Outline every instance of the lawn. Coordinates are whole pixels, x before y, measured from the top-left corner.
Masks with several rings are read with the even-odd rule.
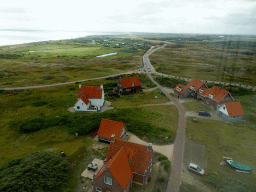
[[[210,107],[206,105],[199,101],[195,100],[191,102],[186,102],[181,105],[188,111],[198,112],[200,110],[208,111],[212,111],[214,110]]]
[[[149,56],[152,63],[157,71],[162,73],[180,77],[195,78],[206,80],[234,83],[239,83],[249,85],[255,85],[256,81],[256,63],[255,52],[253,52],[253,43],[255,43],[255,39],[249,41],[241,38],[240,43],[236,40],[219,41],[197,42],[189,41],[191,42],[186,42],[182,41],[172,45],[168,45],[164,48],[156,51]],[[239,48],[237,49],[238,44]]]
[[[159,93],[160,91],[159,89],[155,89],[155,90],[148,92],[143,93],[139,93],[132,95],[121,95],[121,97],[120,98],[110,97],[106,97],[106,100],[108,100],[111,102],[111,106],[118,108],[122,107],[141,106],[141,105],[154,104],[165,103],[171,101],[164,95]]]
[[[232,123],[225,123],[218,121],[202,119],[198,119],[198,122],[192,122],[192,118],[188,118],[186,129],[186,134],[188,138],[196,143],[202,144],[206,146],[207,163],[206,176],[201,179],[208,185],[220,191],[252,191],[256,188],[255,181],[256,178],[255,171],[249,174],[239,173],[228,166],[219,166],[223,156],[230,157],[237,161],[255,168],[256,164],[255,163],[256,153],[253,152],[256,150],[256,141],[255,143],[256,132],[255,121],[256,105],[255,99],[256,95],[252,95],[248,96],[243,96],[235,98],[241,102],[245,115],[245,120],[240,122]],[[250,106],[245,104],[249,102]]]

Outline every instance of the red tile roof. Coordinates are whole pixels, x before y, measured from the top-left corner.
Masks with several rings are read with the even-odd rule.
[[[146,146],[139,144],[134,143],[118,139],[115,139],[115,141],[110,143],[106,159],[108,160],[114,157],[115,154],[123,147],[124,147],[128,158],[128,161],[130,165],[132,172],[135,172],[140,174],[144,174],[147,169],[152,156],[153,152],[152,150],[148,150],[148,146]]]
[[[125,88],[132,87],[132,83],[134,83],[134,86],[141,86],[141,83],[138,77],[137,76],[133,76],[135,77],[123,78],[121,79],[120,82],[123,88]]]
[[[187,88],[191,88],[189,87],[194,86],[194,89],[192,90],[197,91],[204,83],[205,82],[196,79],[194,78],[192,79],[191,80],[186,86]]]
[[[179,84],[174,88],[174,92],[175,91],[181,94],[186,88],[187,87],[181,84]],[[178,87],[182,89],[183,90],[179,91],[177,89]]]
[[[111,135],[114,134],[115,134],[115,138],[120,138],[121,136],[122,130],[124,126],[124,123],[122,122],[113,121],[113,120],[102,119],[101,122],[98,133],[98,137],[99,136],[111,139]]]
[[[81,86],[80,90],[79,88],[79,92],[78,96],[79,98],[83,95],[85,95],[87,99],[101,99],[102,97],[102,90],[100,86]]]
[[[228,102],[230,103],[225,103],[226,108],[230,117],[235,116],[239,116],[244,115],[244,113],[241,105],[240,102]]]
[[[111,159],[107,161],[107,162],[103,167],[97,174],[95,177],[96,180],[100,175],[101,175],[109,168],[111,173],[115,179],[119,184],[119,185],[125,189],[126,189],[133,175],[130,167],[125,149],[125,147],[122,147]]]
[[[203,93],[201,93],[201,95],[209,97],[210,93],[212,95],[214,95],[213,99],[219,102],[220,101],[228,94],[230,93],[228,91],[223,89],[219,89],[218,87],[214,86],[210,89],[208,90],[205,89]]]
[[[86,105],[88,105],[89,101],[83,94],[80,98]]]

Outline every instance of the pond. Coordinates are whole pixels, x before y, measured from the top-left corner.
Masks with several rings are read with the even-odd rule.
[[[115,53],[104,54],[99,56],[95,56],[98,57],[104,57],[114,55],[115,55],[119,52],[113,52]]]

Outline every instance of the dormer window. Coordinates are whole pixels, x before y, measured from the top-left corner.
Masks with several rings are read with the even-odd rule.
[[[199,89],[199,93],[202,93],[204,90],[203,89]]]
[[[134,86],[134,83],[132,83],[132,86]]]
[[[194,90],[194,86],[190,86],[190,89],[193,90]]]
[[[176,90],[180,92],[182,89],[183,88],[177,87]]]
[[[213,99],[214,95],[210,94],[209,93],[209,98],[212,99]]]

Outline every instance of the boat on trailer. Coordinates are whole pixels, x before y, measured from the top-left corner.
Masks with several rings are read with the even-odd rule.
[[[236,169],[238,170],[236,171],[247,172],[252,172],[254,169],[244,164],[238,162],[231,159],[228,159],[226,160],[227,164]]]

